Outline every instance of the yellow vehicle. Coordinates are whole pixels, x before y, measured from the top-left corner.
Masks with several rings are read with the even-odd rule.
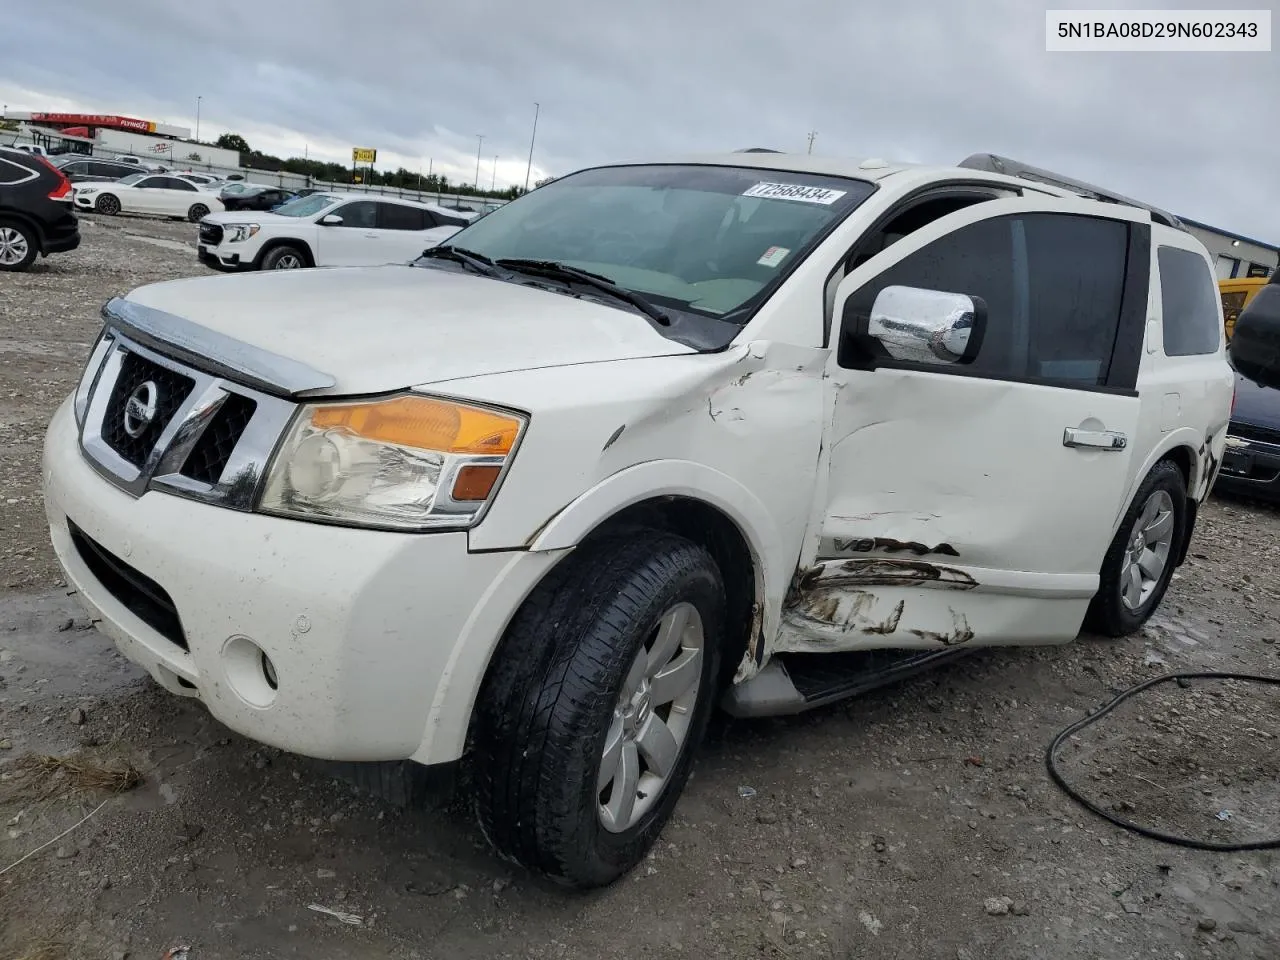
[[[1237,317],[1260,289],[1268,283],[1268,277],[1251,277],[1218,280],[1218,284],[1223,308],[1226,339],[1231,339]]]

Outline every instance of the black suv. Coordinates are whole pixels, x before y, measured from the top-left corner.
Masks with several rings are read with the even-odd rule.
[[[6,148],[0,148],[0,271],[16,272],[27,270],[37,256],[73,250],[80,245],[79,225],[71,205],[71,186],[67,178],[44,157]]]

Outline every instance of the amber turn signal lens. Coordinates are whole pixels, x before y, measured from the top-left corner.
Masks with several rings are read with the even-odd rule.
[[[459,470],[452,489],[452,499],[459,502],[483,501],[488,498],[497,480],[501,467],[497,465],[466,465]]]
[[[318,429],[341,429],[370,440],[448,453],[484,455],[507,455],[513,447],[520,428],[520,421],[513,417],[482,409],[425,397],[403,396],[387,400],[353,404],[322,404],[313,409],[312,426]]]

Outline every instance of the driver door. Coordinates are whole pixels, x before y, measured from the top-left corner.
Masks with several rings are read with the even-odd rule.
[[[367,266],[387,263],[390,259],[377,227],[377,203],[367,200],[357,200],[328,211],[318,222],[318,266]],[[327,225],[324,221],[331,215],[342,217],[341,223]]]
[[[1121,516],[1134,463],[1129,444],[1135,437],[1140,402],[1135,387],[1147,307],[1150,233],[1148,213],[1118,206],[1105,218],[1092,205],[1047,197],[995,199],[943,216],[863,260],[851,251],[853,268],[836,289],[829,370],[831,427],[815,516],[799,577],[786,611],[779,650],[824,652],[876,647],[938,648],[951,646],[1065,642],[1076,636],[1099,579],[1100,565]],[[931,309],[966,302],[973,313],[945,336],[921,332]]]

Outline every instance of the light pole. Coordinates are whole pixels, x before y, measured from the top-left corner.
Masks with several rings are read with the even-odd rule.
[[[199,143],[200,137],[200,116],[202,96],[197,96],[197,108],[196,125],[195,140]]]
[[[475,189],[478,193],[478,182],[481,158],[481,151],[484,135],[477,135],[478,139],[475,182]]]
[[[536,131],[539,113],[540,113],[540,104],[535,101],[535,116],[533,126],[526,176],[526,180],[524,186],[524,191],[527,192],[530,178],[532,158],[534,149],[534,143],[536,139]]]
[[[491,182],[491,192],[493,192],[496,187],[496,172],[497,164],[499,157],[495,155],[494,159],[493,174]]]

